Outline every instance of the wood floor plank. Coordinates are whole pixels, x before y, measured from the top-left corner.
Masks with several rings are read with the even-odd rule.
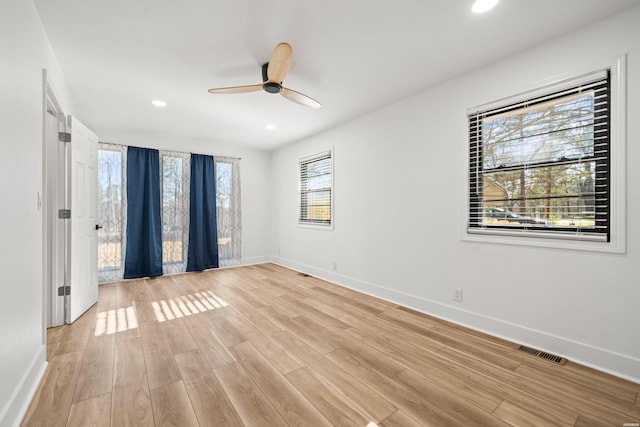
[[[459,426],[460,424],[452,414],[448,412],[446,408],[440,408],[419,396],[416,392],[379,372],[374,365],[369,364],[366,360],[359,359],[354,355],[339,349],[327,355],[332,361],[346,370],[355,374],[363,382],[379,392],[389,401],[404,412],[417,420],[422,424],[432,426]]]
[[[75,403],[71,406],[67,427],[109,427],[111,424],[111,392],[79,402]]]
[[[343,396],[327,385],[309,368],[305,367],[297,370],[286,375],[287,379],[335,426],[356,426],[360,427],[365,426],[372,420],[368,420],[365,415],[345,402]]]
[[[330,426],[329,421],[307,400],[300,393],[296,388],[291,385],[278,369],[269,362],[251,343],[245,342],[233,347],[233,351],[239,363],[252,380],[265,394],[271,403],[290,426],[305,426],[309,425],[320,426]]]
[[[155,423],[156,427],[198,427],[199,424],[189,398],[183,382],[179,381],[174,383],[165,385],[151,390],[151,399]]]
[[[545,374],[541,374],[539,370],[526,365],[521,365],[515,372],[525,377],[543,381],[548,385],[554,388],[558,393],[567,394],[580,398],[594,405],[598,405],[611,410],[621,412],[630,411],[636,414],[640,419],[640,411],[635,408],[633,396],[631,393],[618,393],[614,390],[610,390],[602,387],[602,385],[596,390],[593,389],[593,385],[580,382],[575,382],[561,375],[557,375],[550,378]]]
[[[228,308],[217,310],[212,312],[204,313],[209,322],[210,327],[225,346],[230,347],[245,341],[246,339],[242,333],[230,323],[227,317],[236,313],[232,308],[226,307]]]
[[[173,320],[159,323],[159,329],[166,339],[173,354],[176,354],[196,349],[198,348],[198,346],[192,337],[188,329],[183,322],[183,319],[175,319]]]
[[[146,375],[146,370],[144,358],[142,342],[140,338],[132,339],[115,343],[114,370],[113,383],[114,387],[127,385],[133,383],[138,383],[140,379]]]
[[[451,361],[466,367],[484,376],[486,387],[500,391],[506,400],[528,409],[544,418],[550,423],[558,422],[564,425],[573,425],[579,413],[575,408],[564,406],[553,392],[543,392],[539,394],[531,386],[528,380],[511,371],[488,364],[472,356],[458,350],[445,347],[437,352]]]
[[[51,361],[56,353],[59,346],[65,334],[65,328],[69,328],[69,325],[64,325],[62,326],[54,327],[47,329],[47,361]]]
[[[482,344],[471,340],[471,336],[467,336],[461,337],[459,332],[452,330],[445,332],[442,328],[433,327],[428,329],[423,329],[419,334],[423,336],[452,348],[455,348],[466,353],[471,354],[488,363],[507,369],[513,370],[520,366],[520,361],[513,357],[505,356],[494,349]]]
[[[157,351],[147,352],[145,349],[144,353],[147,376],[150,391],[158,387],[174,383],[182,378],[173,354],[166,351]]]
[[[149,389],[146,373],[143,372],[141,376],[134,375],[121,385],[115,385],[112,394],[112,401],[111,414],[112,426],[125,427],[154,427],[154,421]]]
[[[280,297],[271,298],[269,306],[276,308],[278,312],[290,318],[296,318],[305,314],[304,310],[296,304],[289,301],[280,296]],[[260,307],[260,309],[264,309],[266,307]]]
[[[301,363],[301,366],[308,365],[324,357],[325,356],[288,331],[283,331],[270,337],[273,341],[277,343],[286,350],[289,355]]]
[[[385,334],[373,339],[354,334],[354,339],[358,338],[359,342],[364,343],[419,373],[433,383],[466,398],[488,412],[492,412],[503,400],[502,394],[486,386],[485,378],[462,365],[450,362],[438,354],[419,346],[408,340]]]
[[[49,363],[45,376],[35,396],[23,422],[22,426],[35,426],[39,425],[54,426],[65,426],[68,418],[75,388],[80,370],[83,354],[82,350],[55,356]]]
[[[206,381],[214,376],[213,372],[206,359],[201,353],[199,349],[181,353],[174,356],[182,378],[184,383],[187,384],[200,381]]]
[[[509,427],[509,424],[501,420],[489,412],[477,406],[472,402],[441,386],[434,384],[412,370],[406,370],[393,377],[395,381],[413,391],[424,400],[428,400],[430,405],[434,405],[439,408],[447,408],[447,414],[452,416],[458,421],[459,425],[468,425],[494,427]]]
[[[398,306],[397,305],[368,296],[349,289],[328,285],[328,283],[320,281],[316,279],[316,286],[312,287],[311,290],[323,294],[328,297],[333,298],[349,306],[353,309],[370,314],[379,314],[390,308]]]
[[[296,317],[276,308],[278,307],[270,306],[268,307],[263,307],[257,310],[266,317],[273,323],[282,330],[286,330],[287,326],[287,321]]]
[[[284,279],[277,280],[277,279],[267,277],[263,279],[264,283],[268,284],[272,290],[272,294],[276,296],[289,295],[298,298],[302,299],[310,296],[310,294],[305,287],[298,286],[296,282]]]
[[[250,305],[240,298],[233,298],[229,303],[240,312],[257,328],[266,335],[270,335],[282,331],[282,327],[272,321],[270,317],[263,312]]]
[[[130,282],[123,282],[124,286],[128,287],[134,302],[135,309],[137,320],[139,324],[158,321],[158,315],[157,311],[161,311],[160,306],[157,301],[153,301],[146,282],[143,278],[138,280],[134,280]]]
[[[250,341],[255,348],[278,369],[281,373],[286,374],[303,366],[303,363],[293,356],[288,349],[282,346],[269,336],[263,335],[258,336],[254,336]]]
[[[637,394],[638,385],[623,379],[610,376],[604,376],[599,372],[592,369],[569,362],[566,365],[562,366],[532,356],[528,356],[521,365],[520,371],[528,371],[532,370],[545,377],[549,377],[552,382],[557,382],[561,384],[570,385],[580,390],[584,393],[598,395],[606,399],[621,403],[627,403],[633,405]]]
[[[399,410],[394,413],[381,422],[378,423],[379,427],[419,427],[423,425],[402,411]]]
[[[221,426],[230,427],[244,427],[244,424],[235,409],[217,378],[215,376],[204,381],[199,381],[186,384],[186,389],[195,412],[199,423],[201,427],[217,427]]]
[[[116,341],[115,346],[114,379],[113,384],[111,417],[113,426],[154,426],[153,418],[142,342],[141,338],[133,338],[128,340]]]
[[[265,292],[261,289],[261,296],[244,288],[239,287],[235,289],[234,294],[238,296],[247,303],[254,308],[257,308],[269,306],[271,304],[263,296]]]
[[[104,312],[117,309],[117,284],[106,284],[98,287],[98,292],[99,296],[96,307],[97,312]]]
[[[352,326],[338,319],[319,310],[307,303],[308,299],[300,300],[289,295],[285,295],[279,298],[279,302],[285,301],[290,304],[296,306],[302,310],[304,315],[305,316],[322,325],[326,328],[334,332],[339,333],[343,330]]]
[[[143,351],[149,388],[153,389],[163,385],[171,384],[181,379],[181,377],[168,339],[157,322],[140,323],[140,330],[143,347]]]
[[[369,335],[375,336],[386,331],[385,329],[381,329],[380,326],[370,321],[370,318],[361,314],[353,314],[345,305],[338,302],[333,303],[329,303],[321,299],[315,298],[308,298],[304,300],[306,304],[328,315],[338,319],[349,326],[349,327],[357,329]]]
[[[200,347],[200,351],[203,356],[207,362],[210,368],[213,369],[235,362],[235,359],[232,354],[228,351],[226,347],[222,345],[223,346],[217,347]]]
[[[376,391],[363,383],[355,377],[330,360],[325,357],[323,357],[310,363],[309,365],[319,377],[345,397],[352,405],[358,408],[371,421],[379,422],[395,412],[397,408]]]
[[[245,425],[252,427],[286,425],[286,423],[264,394],[253,382],[247,374],[237,362],[215,369],[214,371],[219,381],[223,386],[233,405]]]
[[[85,350],[89,338],[92,332],[91,330],[94,323],[97,311],[96,304],[90,308],[72,324],[66,325],[63,331],[65,333],[60,338],[60,344],[57,349],[55,355],[58,355]]]
[[[342,344],[340,348],[344,351],[357,356],[359,359],[364,361],[370,365],[376,367],[376,370],[390,378],[396,375],[406,369],[405,365],[394,359],[389,357],[373,346],[367,345],[360,334],[352,330],[348,330],[344,332]]]
[[[513,426],[531,427],[550,426],[561,426],[564,424],[552,424],[547,420],[528,410],[520,407],[508,401],[503,401],[493,413],[495,416]]]
[[[140,336],[138,327],[139,323],[139,316],[131,288],[132,283],[136,283],[136,281],[121,283],[116,284],[116,307],[117,313],[116,317],[123,320],[119,326],[115,335],[115,340],[118,341],[132,338],[136,338]]]
[[[520,367],[516,372],[531,383],[540,390],[545,389],[550,395],[555,394],[560,394],[568,396],[572,405],[581,409],[584,414],[596,419],[604,421],[611,419],[622,420],[626,418],[617,415],[627,413],[635,419],[640,420],[640,409],[627,402],[605,396],[599,393],[593,393],[585,392],[581,387],[562,379],[558,380],[541,375],[535,370],[525,367]]]
[[[107,393],[111,392],[113,381],[115,335],[102,335],[104,336],[91,337],[88,342],[83,359],[73,401],[78,402]]]
[[[316,322],[304,316],[299,316],[292,319],[284,320],[283,323],[289,331],[305,342],[319,352],[325,354],[334,350],[341,346],[341,339],[339,335],[325,328]]]
[[[201,315],[199,316],[194,316],[184,319],[184,324],[189,330],[191,334],[198,346],[201,354],[207,361],[211,369],[213,369],[235,361],[233,356],[214,332],[206,318]]]

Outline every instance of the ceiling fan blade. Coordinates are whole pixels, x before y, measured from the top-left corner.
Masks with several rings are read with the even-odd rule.
[[[267,73],[268,81],[272,82],[281,83],[285,78],[289,71],[292,60],[292,47],[287,43],[282,42],[275,47],[268,64]]]
[[[320,108],[321,104],[317,101],[301,93],[294,90],[283,87],[280,93],[282,96],[289,100],[299,104],[313,108]]]
[[[229,87],[219,88],[213,88],[208,90],[209,93],[216,94],[225,94],[253,92],[262,90],[263,84],[259,84],[242,86]]]

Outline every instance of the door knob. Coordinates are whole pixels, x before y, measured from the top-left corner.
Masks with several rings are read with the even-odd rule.
[[[103,228],[103,226],[98,224],[95,225],[95,230],[98,230]]]

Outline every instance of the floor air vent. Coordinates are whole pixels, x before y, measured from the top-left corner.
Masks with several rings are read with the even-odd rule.
[[[567,359],[542,351],[531,348],[524,346],[520,346],[517,350],[525,352],[537,357],[553,362],[560,365],[564,365],[567,363]]]

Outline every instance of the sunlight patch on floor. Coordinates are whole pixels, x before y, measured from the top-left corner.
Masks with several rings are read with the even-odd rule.
[[[96,320],[94,332],[94,336],[110,335],[119,332],[123,332],[127,330],[138,328],[138,321],[134,305],[129,307],[99,312],[96,315]]]
[[[228,306],[226,302],[209,290],[181,296],[152,302],[152,307],[157,321],[161,322],[217,309]]]

